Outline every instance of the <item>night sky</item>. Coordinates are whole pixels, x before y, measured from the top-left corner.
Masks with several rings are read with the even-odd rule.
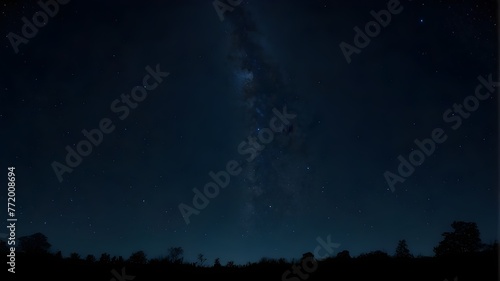
[[[340,244],[336,251],[349,250],[352,256],[380,249],[393,255],[398,241],[405,238],[413,255],[431,256],[444,231],[450,231],[453,220],[476,221],[484,243],[492,243],[498,236],[498,92],[490,83],[498,80],[497,4],[493,1],[362,1],[241,1],[221,1],[217,8],[228,10],[218,13],[212,1],[61,1],[46,20],[38,13],[39,31],[25,28],[23,37],[23,16],[32,23],[34,14],[43,9],[34,1],[1,1],[3,39],[0,72],[0,123],[3,135],[0,141],[0,168],[5,172],[0,198],[7,206],[7,167],[15,166],[17,237],[40,232],[47,235],[53,251],[61,250],[64,256],[108,253],[128,258],[133,251],[144,250],[149,258],[165,256],[169,247],[183,246],[185,260],[192,261],[202,252],[211,264],[217,256],[224,262],[244,263],[266,257],[292,259],[317,248],[317,237]],[[406,162],[411,154],[417,164],[404,178],[398,170],[402,158]],[[384,26],[370,23],[378,11],[393,10]],[[373,37],[355,38],[358,29],[364,32],[367,24]],[[211,198],[194,200],[197,191],[203,193],[205,186]],[[427,140],[427,155],[415,142]],[[222,187],[215,184],[209,173],[218,174]],[[66,156],[81,151],[84,156]]]

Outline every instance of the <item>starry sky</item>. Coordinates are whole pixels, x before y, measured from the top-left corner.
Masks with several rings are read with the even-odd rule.
[[[433,249],[454,220],[476,221],[484,243],[494,242],[498,235],[498,91],[483,85],[477,77],[498,81],[497,4],[493,1],[378,1],[256,1],[199,1],[60,1],[44,20],[41,6],[34,1],[2,1],[1,9],[3,39],[0,70],[1,169],[15,166],[17,236],[41,232],[47,236],[53,251],[61,250],[66,257],[72,252],[99,255],[104,252],[125,257],[141,249],[151,258],[166,255],[168,247],[183,246],[185,260],[194,262],[199,252],[212,261],[244,263],[265,257],[294,259],[318,246],[317,237],[328,237],[353,256],[378,249],[393,254],[399,239],[405,239],[413,255],[433,255]],[[432,139],[434,129],[441,130],[441,142],[415,166],[412,174],[388,185],[387,174],[397,177],[401,157],[418,156],[416,140]],[[379,31],[367,42],[355,36],[357,26],[362,33],[374,18],[372,11],[388,10],[390,5],[394,12],[385,26],[370,24]],[[193,198],[207,187],[210,197],[193,204]],[[36,15],[38,31],[22,26]],[[473,98],[478,85],[482,85],[484,99]],[[0,198],[6,203],[7,182],[5,178]],[[478,102],[470,112],[462,104]],[[213,174],[226,184],[214,185]],[[351,46],[347,57],[341,46]]]

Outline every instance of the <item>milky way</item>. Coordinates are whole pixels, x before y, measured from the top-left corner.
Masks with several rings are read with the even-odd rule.
[[[298,116],[283,131],[275,134],[272,142],[265,145],[259,155],[245,167],[242,185],[245,203],[241,208],[243,225],[248,228],[255,228],[264,227],[263,222],[259,219],[266,215],[268,225],[281,225],[288,224],[288,219],[292,220],[303,207],[302,197],[307,188],[305,170],[305,164],[303,134],[301,122],[301,107],[298,101],[300,95],[292,90],[289,85],[289,78],[285,78],[286,70],[281,69],[273,60],[271,56],[259,42],[264,39],[259,31],[249,12],[242,8],[230,15],[231,29],[229,39],[231,43],[231,52],[227,58],[233,63],[235,80],[239,88],[242,105],[247,122],[243,125],[247,128],[248,135],[257,136],[262,129],[269,127],[269,122],[272,117],[274,108],[281,111],[283,107],[287,106],[287,111]]]

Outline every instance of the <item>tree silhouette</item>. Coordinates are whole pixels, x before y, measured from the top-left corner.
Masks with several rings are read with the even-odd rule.
[[[220,258],[216,258],[214,261],[214,266],[212,267],[216,268],[220,268],[221,267]]]
[[[207,260],[204,256],[204,255],[200,253],[197,257],[198,263],[201,266],[203,266],[204,262]]]
[[[396,248],[395,255],[396,258],[412,258],[413,256],[408,248],[408,246],[405,239],[398,241],[398,244]]]
[[[19,250],[24,252],[28,254],[38,255],[39,254],[44,254],[48,253],[49,248],[50,249],[51,245],[48,241],[47,237],[43,234],[39,232],[28,236],[19,237],[18,239],[19,243]]]
[[[109,264],[111,262],[111,258],[109,254],[107,253],[102,253],[100,257],[99,262],[103,264]]]
[[[285,258],[279,258],[278,261],[278,263],[282,265],[287,263]]]
[[[122,256],[113,256],[111,259],[110,263],[116,265],[125,263],[124,262],[124,260]]]
[[[132,253],[128,260],[128,262],[136,264],[146,264],[147,262],[147,258],[145,253],[143,252],[145,251],[138,251],[133,253]]]
[[[96,259],[94,255],[90,254],[88,255],[87,255],[86,259],[85,259],[87,263],[95,263],[96,261]]]
[[[359,258],[366,259],[370,259],[381,260],[390,258],[390,257],[386,252],[379,250],[375,250],[377,251],[373,251],[366,253],[364,253],[358,256]]]
[[[168,257],[167,257],[170,262],[177,264],[179,264],[183,262],[183,255],[184,251],[182,247],[172,247],[168,250],[169,252]]]
[[[350,253],[348,250],[344,250],[340,252],[336,255],[337,258],[342,259],[349,259],[351,258]]]
[[[118,256],[117,258],[115,257],[113,257],[115,264],[123,264],[124,262],[124,260],[122,256]]]
[[[62,252],[61,251],[57,251],[54,255],[55,258],[59,260],[62,260],[63,259],[62,254]]]
[[[313,258],[314,260],[314,254],[311,252],[305,252],[307,253],[303,253],[301,261],[302,260],[309,258]]]
[[[480,233],[478,229],[477,224],[473,222],[454,221],[451,225],[454,230],[453,232],[446,232],[442,233],[443,239],[438,246],[434,247],[434,251],[437,256],[445,256],[477,252],[481,249],[482,243],[480,237]]]
[[[75,252],[73,252],[72,254],[71,252],[69,259],[73,261],[77,261],[81,260],[81,258],[79,254]]]

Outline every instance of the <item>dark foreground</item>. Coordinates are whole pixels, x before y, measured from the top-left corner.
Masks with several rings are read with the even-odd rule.
[[[193,264],[173,263],[163,260],[150,261],[145,264],[136,264],[124,261],[112,261],[106,263],[65,258],[58,258],[53,255],[30,256],[16,255],[16,263],[15,274],[7,272],[7,267],[2,275],[8,274],[9,280],[95,280],[111,281],[172,280],[274,280],[278,281],[283,280],[295,281],[308,280],[390,280],[405,281],[409,280],[430,281],[455,281],[473,280],[478,281],[498,281],[498,252],[483,252],[475,254],[456,257],[424,257],[401,259],[389,257],[381,257],[333,258],[317,262],[309,258],[305,260],[300,260],[293,264],[280,260],[269,260],[265,259],[260,262],[239,266],[200,267]]]

